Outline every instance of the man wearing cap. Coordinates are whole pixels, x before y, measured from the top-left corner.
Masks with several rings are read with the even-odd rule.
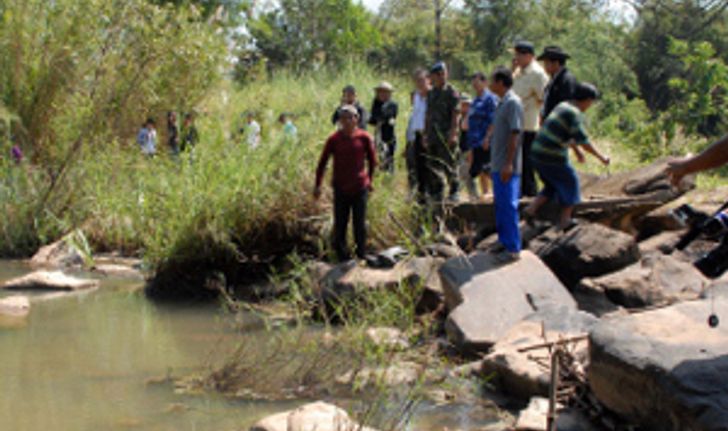
[[[514,48],[514,63],[517,67],[514,76],[514,83],[513,90],[521,99],[524,111],[524,120],[522,140],[523,163],[521,181],[522,196],[535,196],[537,191],[534,171],[530,161],[531,146],[539,127],[540,110],[544,100],[544,91],[549,79],[547,74],[538,62],[534,60],[534,47],[532,43],[527,41],[517,42]]]
[[[443,62],[438,62],[430,69],[430,76],[432,87],[427,96],[427,107],[425,137],[424,142],[427,153],[429,169],[428,175],[430,183],[429,192],[435,201],[441,201],[444,196],[446,184],[445,179],[449,185],[449,200],[456,200],[459,189],[459,183],[457,177],[456,155],[458,150],[458,130],[460,97],[458,93],[448,81],[448,74],[446,66]]]
[[[364,107],[358,102],[356,88],[352,85],[347,85],[342,90],[341,105],[334,112],[332,116],[332,124],[339,125],[339,116],[340,108],[346,105],[352,105],[357,109],[358,115],[358,127],[364,130],[366,129],[367,119],[367,113]]]
[[[357,126],[359,120],[357,107],[351,105],[344,105],[339,110],[339,117],[340,128],[328,138],[320,158],[316,172],[316,180],[313,198],[318,199],[321,194],[321,184],[329,158],[333,156],[334,162],[332,184],[334,195],[334,227],[333,246],[338,259],[342,261],[350,259],[346,240],[346,234],[350,213],[352,214],[354,235],[356,246],[356,257],[364,260],[366,244],[366,210],[368,195],[372,190],[373,175],[377,163],[376,152],[371,135]]]
[[[396,146],[395,124],[398,113],[398,104],[392,100],[393,86],[389,83],[383,80],[375,89],[375,98],[372,105],[371,114],[369,120],[369,124],[375,126],[375,138],[376,146],[379,151],[383,169],[391,173],[394,173],[394,157]]]
[[[543,205],[551,199],[557,198],[562,208],[560,219],[560,228],[565,230],[573,226],[572,216],[574,205],[580,202],[579,183],[578,176],[569,162],[568,151],[570,146],[578,145],[597,158],[605,165],[610,164],[610,159],[604,156],[592,146],[584,128],[584,114],[599,96],[597,89],[592,84],[582,83],[577,84],[572,101],[559,104],[551,113],[540,130],[534,142],[532,152],[532,161],[543,182],[544,186],[539,195],[524,212],[527,219],[532,220]]]
[[[490,90],[500,98],[500,103],[496,111],[493,125],[486,138],[486,146],[489,146],[491,154],[491,167],[496,217],[496,228],[500,245],[504,248],[503,253],[499,255],[499,260],[505,262],[520,259],[521,243],[518,210],[520,191],[520,177],[522,162],[522,156],[520,146],[520,136],[523,129],[523,108],[520,98],[512,91],[513,79],[511,70],[503,67],[497,67],[493,74],[490,83]]]
[[[543,61],[545,70],[551,78],[545,90],[544,103],[542,113],[542,118],[546,119],[554,108],[561,103],[572,99],[577,83],[576,79],[566,67],[566,60],[571,57],[558,46],[547,46],[538,58],[539,61]]]

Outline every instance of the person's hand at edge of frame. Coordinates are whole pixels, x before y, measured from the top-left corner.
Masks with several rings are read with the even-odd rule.
[[[690,158],[689,157],[682,159],[673,161],[668,163],[668,166],[665,171],[670,181],[673,186],[678,187],[685,176],[689,174],[687,167],[687,162]]]

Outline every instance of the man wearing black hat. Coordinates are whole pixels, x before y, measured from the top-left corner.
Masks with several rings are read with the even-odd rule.
[[[429,192],[435,201],[443,200],[446,185],[444,179],[449,185],[449,196],[450,200],[456,200],[459,189],[456,164],[458,147],[458,129],[460,96],[452,85],[448,83],[448,74],[446,66],[443,62],[438,62],[431,68],[430,73],[432,87],[427,96],[427,110],[424,142],[428,158],[429,171],[428,176],[430,183]]]
[[[532,151],[532,162],[544,184],[543,188],[539,195],[524,212],[526,218],[533,218],[544,204],[551,199],[556,198],[562,208],[560,220],[560,227],[565,230],[573,226],[572,214],[575,205],[580,202],[579,178],[569,162],[568,153],[569,147],[580,146],[587,152],[595,156],[605,165],[610,164],[610,159],[604,156],[592,146],[584,128],[584,114],[599,96],[597,89],[592,84],[581,83],[576,86],[572,101],[559,104],[551,113],[534,141]]]
[[[566,67],[566,61],[571,57],[558,46],[547,46],[538,58],[539,61],[543,61],[545,71],[551,76],[551,80],[547,86],[545,91],[544,104],[542,114],[542,119],[546,119],[554,108],[562,102],[572,100],[577,83],[576,79]]]
[[[535,196],[537,192],[534,170],[530,162],[531,147],[540,126],[539,116],[544,99],[544,91],[549,79],[545,71],[535,59],[535,53],[533,43],[526,41],[517,42],[514,48],[514,63],[517,67],[514,76],[513,90],[521,99],[523,105],[524,115],[522,142],[523,161],[521,183],[521,192],[523,196]]]
[[[357,99],[357,93],[355,87],[352,85],[347,85],[342,90],[341,105],[334,112],[332,116],[332,124],[337,125],[339,124],[339,116],[340,108],[348,105],[353,106],[357,109],[358,115],[358,127],[363,130],[366,130],[366,125],[368,121],[368,117],[367,112]]]

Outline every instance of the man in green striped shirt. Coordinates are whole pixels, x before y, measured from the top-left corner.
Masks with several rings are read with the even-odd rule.
[[[574,100],[560,103],[549,115],[534,141],[531,152],[531,160],[544,185],[538,196],[524,212],[526,219],[533,219],[542,205],[551,199],[557,198],[562,208],[560,219],[560,228],[566,230],[575,223],[572,218],[574,206],[580,202],[579,183],[578,176],[569,162],[568,151],[570,147],[577,145],[596,157],[605,165],[610,164],[610,159],[604,156],[592,146],[584,128],[584,114],[599,96],[597,89],[591,84],[581,83],[575,89]],[[579,162],[584,162],[580,152],[576,152]]]

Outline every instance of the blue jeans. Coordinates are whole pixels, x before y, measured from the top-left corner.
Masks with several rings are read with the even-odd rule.
[[[508,252],[520,252],[522,247],[519,226],[519,216],[518,212],[520,192],[520,175],[513,175],[507,183],[502,182],[500,176],[500,172],[493,172],[492,175],[496,217],[496,228],[498,235],[499,241],[505,248]]]

